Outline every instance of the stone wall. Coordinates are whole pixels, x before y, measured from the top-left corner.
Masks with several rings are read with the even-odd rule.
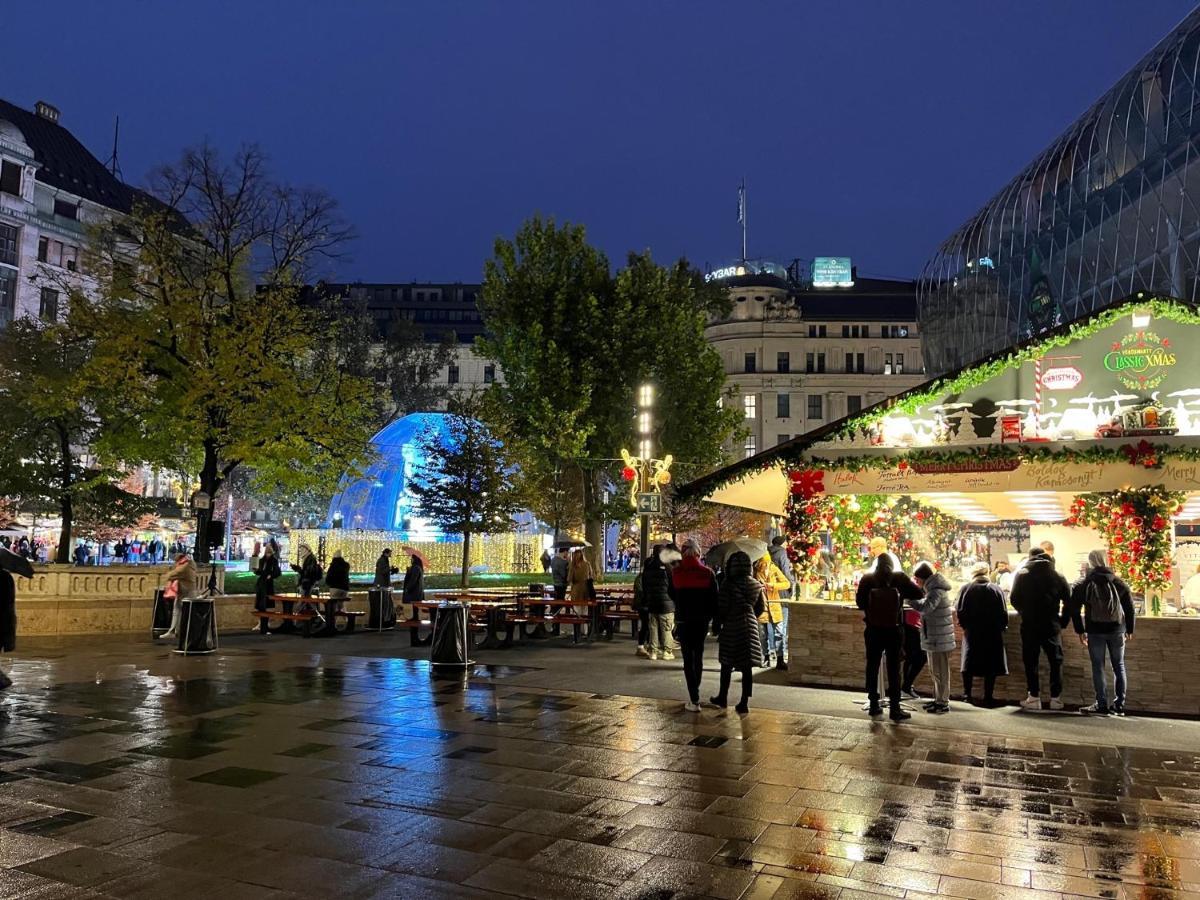
[[[1200,621],[1184,618],[1143,618],[1137,620],[1135,638],[1127,643],[1126,657],[1129,685],[1127,704],[1130,711],[1200,716]],[[865,690],[865,660],[861,611],[840,604],[796,601],[790,604],[789,645],[789,679],[792,684]],[[1078,641],[1072,628],[1063,632],[1064,656],[1064,702],[1070,706],[1091,704],[1094,700],[1088,651]],[[1024,699],[1026,690],[1020,645],[1019,617],[1012,615],[1006,636],[1009,676],[997,679],[996,696],[1009,702]],[[952,696],[961,695],[960,665],[961,631],[956,628],[959,644],[951,659]],[[927,668],[917,680],[917,689],[924,694],[932,691]],[[1041,663],[1042,697],[1048,697],[1048,670],[1043,656]],[[1111,697],[1111,671],[1108,688]]]

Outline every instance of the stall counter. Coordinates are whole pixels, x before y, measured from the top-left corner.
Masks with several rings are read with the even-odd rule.
[[[1129,683],[1127,706],[1128,711],[1200,717],[1200,619],[1184,616],[1154,618],[1138,617],[1135,636],[1126,646],[1126,663]],[[862,612],[841,602],[789,600],[789,681],[794,685],[864,689],[865,677]],[[1071,626],[1064,630],[1063,701],[1071,708],[1094,702],[1089,653],[1079,642]],[[1016,703],[1027,695],[1020,645],[1020,618],[1013,612],[1005,638],[1009,675],[996,680],[996,698]],[[951,658],[952,698],[961,696],[960,657],[962,634],[956,625],[957,647]],[[932,692],[927,667],[915,684],[922,696]],[[1043,655],[1041,663],[1042,697],[1048,697],[1048,669]],[[1110,669],[1108,682],[1111,695],[1112,677]]]

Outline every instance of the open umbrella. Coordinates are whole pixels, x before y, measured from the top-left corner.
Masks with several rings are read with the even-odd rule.
[[[426,556],[421,551],[409,546],[402,546],[400,551],[420,560],[422,565],[425,569],[429,569],[429,562]]]
[[[592,545],[586,540],[575,538],[564,538],[555,542],[553,546],[555,550],[570,549],[588,547]]]
[[[740,537],[732,540],[723,542],[711,548],[705,555],[705,563],[711,567],[724,566],[729,556],[738,551],[746,552],[752,561],[756,560],[767,554],[768,548],[764,541],[747,537]]]
[[[32,578],[35,573],[30,561],[6,548],[0,547],[0,568],[14,574],[28,578]]]

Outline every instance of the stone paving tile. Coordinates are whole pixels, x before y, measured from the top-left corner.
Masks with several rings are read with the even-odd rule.
[[[0,897],[221,897],[626,897],[641,900],[708,896],[753,900],[957,897],[966,900],[1088,897],[1175,900],[1200,892],[1200,754],[1191,749],[1158,750],[917,727],[880,727],[856,717],[829,718],[758,708],[747,718],[710,710],[684,718],[673,703],[644,698],[535,688],[516,683],[524,669],[476,665],[464,679],[433,677],[421,660],[320,655],[296,640],[293,649],[236,651],[202,661],[180,661],[148,646],[121,659],[121,674],[97,680],[105,649],[41,657],[36,689],[20,681],[0,701]]]

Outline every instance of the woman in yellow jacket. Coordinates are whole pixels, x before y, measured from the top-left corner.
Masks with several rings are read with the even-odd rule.
[[[776,665],[775,652],[776,643],[775,636],[775,626],[783,622],[783,606],[780,600],[781,592],[790,588],[791,584],[785,575],[771,559],[768,553],[754,563],[753,576],[763,584],[766,601],[764,613],[757,619],[762,625],[764,648],[772,648],[770,653],[764,653],[764,665],[769,668]]]

